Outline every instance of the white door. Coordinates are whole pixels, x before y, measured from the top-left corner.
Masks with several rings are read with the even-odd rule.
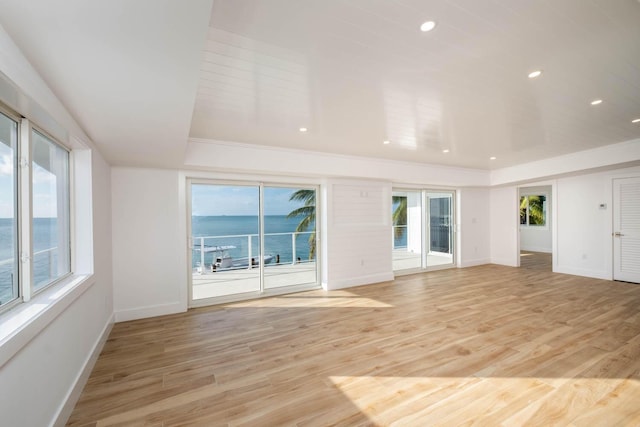
[[[640,177],[614,179],[614,213],[613,232],[614,260],[614,280],[626,281],[640,283]]]

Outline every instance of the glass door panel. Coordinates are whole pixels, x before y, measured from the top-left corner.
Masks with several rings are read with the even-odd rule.
[[[453,264],[453,193],[445,192],[443,193],[427,192],[428,220],[428,238],[427,267],[443,265]]]
[[[261,291],[260,282],[260,227],[259,186],[195,184],[191,184],[192,287],[192,300],[196,300],[252,292]]]
[[[422,191],[401,190],[392,192],[393,246],[393,270],[405,270],[422,268],[423,262],[423,233],[422,221],[423,217],[422,210]]]
[[[316,190],[307,188],[275,187],[264,187],[263,191],[264,209],[264,249],[265,255],[264,278],[264,288],[269,289],[317,283],[316,242]]]

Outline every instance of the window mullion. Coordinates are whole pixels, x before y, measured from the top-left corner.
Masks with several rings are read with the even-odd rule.
[[[32,230],[31,222],[32,200],[32,193],[31,184],[32,180],[31,155],[31,141],[30,137],[31,129],[30,122],[26,119],[22,119],[20,125],[19,164],[19,202],[20,206],[19,223],[20,235],[19,242],[20,264],[20,284],[23,301],[27,302],[31,299],[32,291],[33,274]]]

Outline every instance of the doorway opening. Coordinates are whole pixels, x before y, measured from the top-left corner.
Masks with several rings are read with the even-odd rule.
[[[552,257],[553,249],[551,205],[552,195],[552,185],[537,185],[528,187],[520,187],[518,200],[520,244],[520,266],[522,267],[548,271],[552,271]]]

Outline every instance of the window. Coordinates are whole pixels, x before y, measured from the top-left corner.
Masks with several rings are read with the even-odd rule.
[[[521,226],[546,226],[547,204],[547,195],[527,195],[520,197],[520,222]]]
[[[69,155],[67,151],[39,132],[32,130],[32,226],[33,270],[34,290],[37,290],[70,273],[69,198]]]
[[[18,122],[4,114],[0,113],[0,307],[14,301],[19,297],[18,280],[18,242],[17,199],[17,146]]]
[[[31,296],[71,273],[70,232],[70,197],[69,152],[39,130],[32,128],[26,119],[0,112],[0,311],[19,301],[28,301]]]

